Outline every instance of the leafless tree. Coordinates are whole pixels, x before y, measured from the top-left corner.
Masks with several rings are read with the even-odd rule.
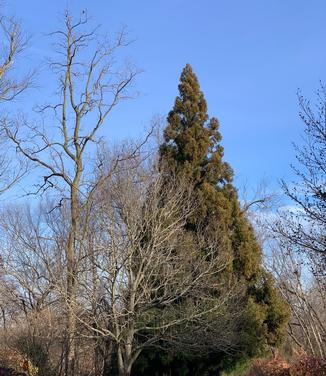
[[[52,34],[56,39],[55,47],[60,58],[58,61],[53,61],[50,65],[57,77],[58,83],[58,98],[56,102],[47,104],[38,109],[43,116],[43,125],[35,125],[27,121],[12,122],[2,121],[2,128],[18,152],[42,171],[43,181],[34,193],[40,194],[50,188],[57,188],[59,207],[65,201],[69,202],[67,237],[64,246],[66,257],[66,285],[65,298],[67,303],[66,342],[66,367],[65,374],[71,376],[75,374],[76,353],[76,326],[75,313],[78,284],[78,267],[77,263],[81,250],[77,231],[81,224],[81,214],[92,192],[93,184],[88,173],[88,151],[96,141],[96,135],[115,106],[122,100],[132,97],[130,89],[138,72],[129,64],[119,68],[115,62],[115,56],[119,49],[128,44],[126,31],[120,32],[114,40],[102,39],[97,35],[97,29],[88,31],[86,27],[88,22],[87,13],[83,13],[76,23],[67,11],[64,21],[64,29],[57,31]]]
[[[7,117],[4,104],[12,101],[21,93],[32,85],[33,72],[20,77],[15,69],[17,66],[17,60],[25,49],[27,45],[27,38],[24,36],[19,22],[12,17],[8,17],[3,14],[0,3],[0,38],[1,42],[0,49],[0,122],[2,123]],[[1,150],[7,150],[0,153],[0,194],[5,192],[11,187],[23,176],[27,169],[26,164],[21,161],[10,157],[7,143],[4,135],[0,132],[0,144]]]
[[[304,125],[304,135],[302,145],[296,145],[296,156],[298,164],[292,168],[299,179],[291,184],[282,183],[283,189],[293,205],[293,209],[282,213],[280,222],[275,225],[275,231],[280,234],[285,241],[291,243],[293,248],[309,256],[311,254],[315,260],[319,259],[318,268],[315,272],[318,274],[325,274],[326,258],[325,254],[326,196],[325,190],[326,176],[326,159],[325,155],[326,145],[326,90],[322,83],[317,93],[316,105],[312,105],[305,97],[299,94],[300,116]]]
[[[3,208],[0,218],[0,222],[2,242],[2,263],[1,267],[2,285],[0,292],[3,305],[3,318],[7,325],[3,327],[2,343],[8,342],[12,346],[23,346],[29,355],[34,354],[42,348],[44,359],[51,356],[51,365],[56,374],[61,374],[60,369],[62,365],[62,348],[63,338],[62,331],[64,327],[61,319],[64,312],[63,295],[62,291],[65,286],[64,276],[65,254],[63,244],[64,235],[62,231],[66,223],[63,216],[59,218],[57,212],[48,213],[52,205],[48,203],[32,209],[26,205],[11,206]],[[37,359],[41,359],[40,354]]]
[[[325,88],[322,84],[317,92],[317,100],[314,106],[299,92],[300,117],[304,126],[304,131],[301,145],[295,145],[297,164],[292,167],[297,179],[291,183],[281,182],[287,201],[279,210],[272,210],[267,217],[264,229],[270,240],[267,246],[267,255],[271,256],[269,266],[277,278],[280,290],[291,308],[292,316],[289,326],[289,335],[294,343],[302,349],[313,355],[325,357],[326,326],[325,315],[325,251],[326,197],[325,193],[326,171],[326,161],[325,157],[326,143],[326,93]]]
[[[33,74],[31,73],[19,78],[13,73],[16,66],[16,60],[26,48],[28,39],[24,36],[19,22],[12,17],[8,17],[0,13],[0,27],[1,41],[0,64],[0,102],[11,101],[31,85]]]
[[[217,234],[207,247],[207,235],[202,231],[198,231],[196,237],[191,236],[183,231],[186,220],[193,210],[190,190],[180,181],[171,179],[169,183],[154,169],[147,170],[138,158],[128,159],[115,171],[97,193],[93,211],[92,245],[94,252],[91,266],[86,274],[80,293],[83,298],[77,318],[79,322],[87,328],[90,336],[107,339],[112,342],[117,352],[118,365],[121,376],[130,375],[132,366],[143,349],[165,342],[173,342],[183,346],[195,346],[197,352],[213,349],[232,351],[232,346],[236,346],[235,337],[231,332],[240,308],[231,311],[230,307],[237,293],[235,287],[219,278],[231,262],[230,257],[219,248],[221,243]],[[219,291],[218,298],[213,298],[213,291]],[[188,328],[192,328],[192,340],[191,342]]]
[[[326,354],[326,304],[325,281],[321,276],[317,276],[314,272],[315,269],[314,260],[296,252],[289,243],[286,249],[283,242],[281,247],[279,242],[275,241],[275,235],[270,249],[269,266],[271,270],[276,277],[279,288],[284,298],[290,306],[292,314],[288,326],[288,334],[295,347],[302,351],[318,357],[324,358]]]
[[[17,72],[17,67],[18,59],[27,46],[27,38],[24,37],[20,24],[17,20],[4,14],[2,4],[0,4],[0,38],[1,42],[0,51],[0,122],[1,124],[9,118],[8,110],[5,106],[10,104],[14,99],[32,84],[33,73],[29,73],[21,77]],[[18,318],[17,312],[21,303],[18,298],[18,291],[14,281],[9,279],[4,268],[5,260],[5,241],[3,238],[2,248],[0,254],[0,302],[2,327],[1,336],[3,346],[7,341],[9,336],[8,331],[12,326],[13,322]],[[3,131],[0,134],[0,195],[5,192],[21,179],[27,170],[27,164],[20,159],[14,157],[14,151],[11,151]]]

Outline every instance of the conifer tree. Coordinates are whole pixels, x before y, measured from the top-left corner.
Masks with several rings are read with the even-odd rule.
[[[180,95],[176,98],[174,106],[170,112],[167,119],[168,124],[164,132],[164,142],[160,149],[160,157],[165,169],[180,175],[194,186],[194,192],[197,203],[197,209],[187,225],[189,231],[194,230],[198,225],[205,226],[208,231],[225,231],[224,242],[234,258],[233,267],[238,276],[253,282],[258,278],[261,272],[261,250],[256,240],[252,229],[249,223],[241,212],[236,190],[232,183],[233,172],[229,164],[222,160],[224,151],[220,143],[221,139],[218,120],[214,118],[209,119],[207,112],[207,105],[203,94],[200,90],[197,78],[189,64],[183,69],[180,80],[179,89]]]
[[[182,362],[183,375],[203,374],[205,367],[216,374],[217,370],[258,355],[269,346],[276,346],[281,341],[288,313],[287,309],[274,287],[272,277],[262,268],[262,252],[251,225],[241,210],[236,189],[232,183],[233,172],[230,166],[223,159],[224,150],[220,143],[221,139],[218,120],[208,116],[206,102],[198,81],[190,65],[188,63],[182,71],[179,87],[179,96],[176,97],[174,106],[167,118],[167,126],[164,132],[164,142],[160,148],[160,162],[164,169],[185,179],[193,188],[196,210],[186,225],[186,231],[193,232],[199,227],[204,228],[208,237],[218,231],[222,243],[220,249],[231,254],[233,262],[228,271],[228,277],[243,287],[244,313],[239,323],[239,352],[232,354],[212,353],[207,357],[199,359],[196,355],[179,354],[168,361],[174,366]],[[160,367],[166,368],[166,356]],[[162,370],[150,368],[153,374]],[[157,359],[157,355],[150,354],[150,357]],[[140,361],[144,363],[144,355]]]

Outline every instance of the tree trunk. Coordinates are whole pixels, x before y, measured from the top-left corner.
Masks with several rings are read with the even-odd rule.
[[[129,353],[128,355],[125,348],[121,349],[120,345],[119,347],[118,345],[118,360],[119,376],[130,376],[131,374],[131,367]]]
[[[77,231],[78,209],[78,180],[74,182],[71,188],[71,226],[68,238],[67,251],[67,311],[66,356],[66,365],[65,372],[66,376],[75,376],[76,350],[76,342],[75,338],[76,326],[75,308],[76,298],[76,271],[75,248],[75,240]]]

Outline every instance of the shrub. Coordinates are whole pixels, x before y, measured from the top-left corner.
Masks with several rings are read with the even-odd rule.
[[[251,368],[247,376],[291,376],[290,371],[290,364],[281,357],[277,356],[270,359],[256,359],[253,363]]]
[[[291,368],[291,376],[326,376],[326,359],[317,358],[310,356],[306,356],[297,360],[297,361]]]
[[[247,376],[326,376],[326,360],[305,355],[295,359],[290,362],[286,360],[282,357],[278,355],[270,359],[256,359],[253,363]]]
[[[33,365],[30,359],[25,355],[13,349],[6,347],[0,347],[0,367],[4,367],[15,370],[18,372],[27,374],[29,376],[36,376],[38,373],[38,368]]]

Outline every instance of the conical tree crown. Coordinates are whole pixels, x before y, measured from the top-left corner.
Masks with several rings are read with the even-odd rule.
[[[207,104],[199,85],[198,80],[190,65],[188,63],[183,70],[180,80],[179,89],[180,95],[176,97],[174,107],[170,112],[167,119],[168,123],[164,133],[165,142],[161,147],[161,157],[168,167],[185,176],[192,179],[195,184],[200,184],[205,180],[212,184],[218,184],[222,186],[232,181],[232,171],[229,165],[222,161],[223,154],[223,150],[222,146],[218,144],[221,139],[218,120],[214,118],[209,119],[207,112]]]
[[[179,91],[179,96],[176,97],[174,106],[168,115],[166,128],[164,132],[164,142],[161,146],[160,151],[161,162],[165,169],[186,179],[194,188],[194,198],[197,207],[196,212],[188,221],[188,228],[195,229],[198,225],[207,227],[214,231],[221,227],[224,232],[231,226],[232,218],[232,208],[233,202],[229,199],[236,196],[236,192],[232,184],[233,171],[227,163],[223,161],[223,148],[220,144],[221,138],[218,120],[214,118],[209,119],[206,101],[200,88],[198,80],[189,63],[183,70],[180,78]],[[225,248],[231,248],[230,238],[224,236]]]

